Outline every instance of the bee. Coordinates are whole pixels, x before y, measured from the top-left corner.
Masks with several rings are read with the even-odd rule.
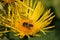
[[[24,21],[23,26],[29,28],[33,27],[33,25],[29,23],[25,22]]]

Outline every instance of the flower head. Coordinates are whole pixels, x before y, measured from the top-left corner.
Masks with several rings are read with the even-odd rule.
[[[53,13],[50,13],[50,9],[48,10],[43,14],[44,8],[44,7],[40,1],[38,3],[36,2],[35,1],[34,5],[32,5],[32,1],[33,0],[29,1],[30,3],[28,3],[28,5],[27,6],[26,6],[23,4],[21,2],[21,5],[24,5],[24,6],[21,7],[21,9],[18,7],[16,6],[12,7],[11,13],[10,11],[7,12],[9,13],[5,15],[7,16],[4,16],[0,15],[2,18],[3,22],[3,24],[1,20],[0,22],[7,27],[11,28],[13,30],[11,31],[17,32],[18,32],[18,33],[20,36],[20,38],[23,38],[25,35],[29,37],[30,35],[35,36],[40,36],[36,33],[41,32],[43,32],[43,34],[46,34],[45,31],[50,28],[53,28],[55,26],[47,26],[51,23],[52,19],[56,16],[54,15],[52,16]],[[24,3],[29,2],[28,1],[24,2],[26,1],[23,1]],[[26,7],[29,5],[29,6],[31,7]],[[20,5],[19,3],[18,5]],[[37,5],[36,6],[36,4],[37,4]],[[10,8],[10,7],[9,6],[9,8]]]

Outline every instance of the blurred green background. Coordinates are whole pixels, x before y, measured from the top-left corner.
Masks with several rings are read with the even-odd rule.
[[[54,11],[54,15],[56,15],[56,17],[54,19],[51,24],[56,26],[55,27],[55,28],[52,29],[52,31],[47,33],[47,35],[43,35],[39,37],[33,37],[28,40],[59,40],[60,40],[60,0],[40,0],[45,7],[45,9],[49,9],[50,8],[53,13]],[[13,32],[8,33],[10,34],[6,34],[10,36],[9,38],[13,38],[11,39],[10,40],[20,40],[19,37],[15,37],[13,36]],[[10,39],[8,39],[4,37],[3,40],[8,40]],[[3,8],[0,6],[0,9],[4,9]],[[23,40],[27,40],[28,39],[21,39]],[[2,4],[0,3],[1,6]],[[14,38],[15,38],[16,39],[14,39]]]

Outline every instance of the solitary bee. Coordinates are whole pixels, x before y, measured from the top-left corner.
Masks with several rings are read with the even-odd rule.
[[[29,28],[33,27],[33,25],[29,23],[25,22],[24,21],[23,26],[28,28],[31,29]]]

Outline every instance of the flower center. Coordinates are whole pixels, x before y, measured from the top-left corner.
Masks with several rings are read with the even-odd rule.
[[[33,25],[29,23],[25,22],[24,21],[23,26],[28,28],[31,29],[29,28],[33,27]]]

